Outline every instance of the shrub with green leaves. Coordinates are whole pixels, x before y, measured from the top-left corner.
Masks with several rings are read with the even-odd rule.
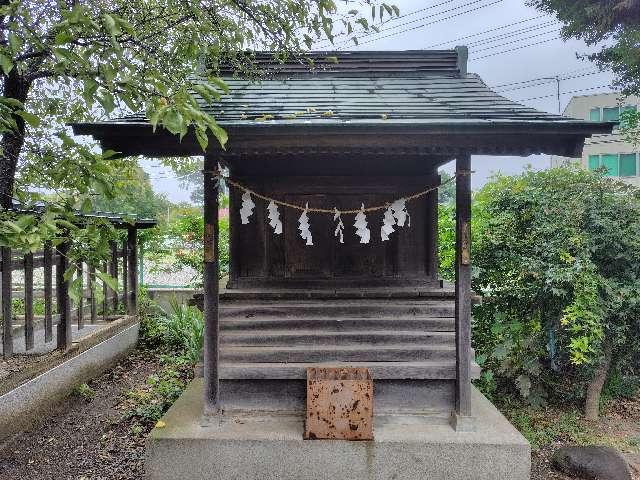
[[[174,266],[179,269],[186,267],[193,269],[196,273],[191,281],[194,286],[202,287],[203,279],[203,256],[204,218],[201,210],[184,210],[172,220],[168,224],[166,233],[167,241],[170,251],[174,253]],[[229,268],[229,218],[219,218],[219,237],[218,256],[220,273],[221,277],[227,275]]]
[[[586,399],[587,405],[596,406],[605,379],[613,372],[624,372],[627,377],[639,374],[633,362],[640,350],[640,239],[640,191],[597,172],[568,168],[560,168],[537,172],[529,171],[515,177],[499,176],[475,194],[473,208],[472,279],[474,291],[483,295],[483,303],[473,308],[473,345],[484,369],[493,375],[492,386],[497,382],[502,391],[514,390],[534,404],[541,404],[548,400]],[[452,270],[450,255],[442,255],[445,272]],[[450,240],[440,246],[441,252],[454,249]],[[445,220],[452,221],[452,216],[443,215]]]
[[[195,307],[178,303],[174,298],[171,303],[172,310],[170,314],[159,318],[159,324],[162,331],[166,344],[180,352],[182,356],[192,363],[196,363],[199,359],[203,347],[204,331],[204,324],[203,315],[201,311]]]

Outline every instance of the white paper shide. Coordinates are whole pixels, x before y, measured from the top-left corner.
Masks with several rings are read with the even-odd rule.
[[[334,232],[334,236],[339,238],[339,243],[344,244],[344,234],[343,236],[344,229],[344,225],[341,218],[341,212],[337,210],[338,209],[334,207],[334,216],[333,218],[334,222],[337,221],[336,228]]]
[[[278,235],[282,233],[282,222],[280,218],[280,214],[277,206],[273,200],[269,202],[267,207],[269,223],[273,229],[275,234]]]
[[[241,224],[249,224],[249,218],[252,214],[255,207],[255,203],[253,201],[249,192],[244,192],[242,196],[242,204],[241,208],[239,212],[241,217]]]
[[[364,204],[362,204],[360,211],[356,214],[354,226],[356,227],[356,234],[360,239],[360,243],[364,244],[368,244],[370,240],[370,232],[366,218],[364,210]]]
[[[299,226],[300,235],[302,239],[306,240],[306,246],[313,246],[312,233],[311,235],[308,213],[308,203],[307,203],[303,212],[300,217],[298,222]]]

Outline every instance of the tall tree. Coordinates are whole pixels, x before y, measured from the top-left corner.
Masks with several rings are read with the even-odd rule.
[[[603,69],[611,69],[615,75],[614,85],[619,87],[627,94],[640,94],[640,0],[529,0],[530,4],[543,11],[555,15],[564,25],[561,33],[564,38],[576,38],[584,40],[589,46],[606,42],[599,51],[587,57]]]
[[[194,92],[212,103],[229,89],[217,75],[216,66],[222,61],[232,64],[240,75],[257,75],[251,61],[251,50],[263,49],[273,51],[276,58],[294,55],[321,39],[334,40],[334,25],[342,23],[345,34],[374,28],[367,19],[373,16],[390,18],[399,14],[396,7],[383,4],[373,9],[370,0],[359,2],[366,10],[365,17],[356,9],[339,9],[333,0],[118,0],[0,0],[0,206],[6,213],[15,197],[26,203],[34,199],[33,186],[58,192],[60,210],[89,209],[95,194],[113,195],[114,180],[126,173],[135,180],[135,169],[114,158],[114,152],[99,154],[90,145],[79,143],[71,137],[66,125],[70,121],[93,121],[108,116],[144,111],[151,125],[164,128],[182,138],[189,130],[193,130],[202,148],[206,148],[211,135],[224,146],[228,136],[212,116],[204,112],[194,97]],[[13,224],[0,227],[8,231],[20,227]],[[205,81],[193,81],[196,70]]]

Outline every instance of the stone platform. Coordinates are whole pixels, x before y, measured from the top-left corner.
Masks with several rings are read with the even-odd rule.
[[[203,380],[194,381],[164,417],[165,427],[154,429],[148,438],[146,465],[147,478],[151,480],[219,480],[322,480],[327,479],[384,480],[528,480],[530,472],[530,448],[527,442],[490,402],[474,388],[473,392],[474,432],[456,432],[450,425],[430,419],[428,415],[377,415],[374,420],[374,441],[353,442],[341,441],[303,440],[304,419],[300,412],[270,412],[226,411],[223,416],[203,418]]]

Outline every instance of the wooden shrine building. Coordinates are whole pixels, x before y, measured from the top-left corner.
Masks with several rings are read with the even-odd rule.
[[[205,155],[204,184],[205,249],[204,306],[206,327],[204,361],[205,413],[227,410],[300,410],[304,409],[306,367],[313,365],[348,365],[368,367],[375,382],[375,413],[416,413],[451,422],[456,431],[474,430],[471,380],[478,373],[470,343],[470,220],[472,155],[526,155],[543,153],[573,157],[580,156],[586,136],[611,131],[611,125],[561,117],[522,106],[496,94],[477,75],[467,72],[467,48],[459,47],[454,50],[322,52],[309,53],[315,67],[299,60],[274,65],[270,54],[256,54],[256,64],[263,72],[260,83],[234,78],[232,70],[220,72],[232,91],[210,110],[230,136],[224,152],[212,140]],[[440,185],[439,166],[456,161],[456,280],[453,286],[441,283],[438,277],[437,189],[406,203],[411,225],[397,226],[387,242],[381,239],[384,210],[366,213],[371,242],[363,244],[355,233],[354,214],[343,214],[344,244],[335,236],[336,222],[331,214],[308,212],[313,246],[300,237],[298,209],[279,206],[282,234],[275,234],[268,219],[267,202],[253,194],[255,206],[247,224],[241,222],[241,196],[247,191],[296,206],[342,211],[387,204]],[[154,132],[143,116],[133,116],[108,122],[74,125],[75,134],[90,134],[105,147],[130,155],[167,156],[203,155],[192,134],[180,141],[168,132]],[[219,292],[217,254],[218,164],[230,169],[230,275]]]

